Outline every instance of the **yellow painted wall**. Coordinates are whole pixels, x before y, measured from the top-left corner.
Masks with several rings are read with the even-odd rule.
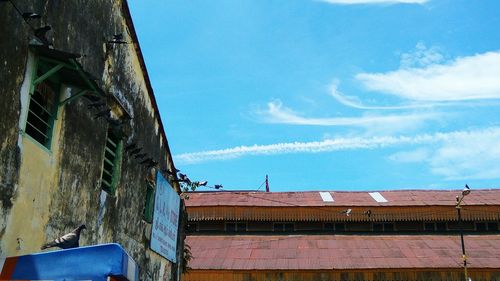
[[[58,120],[55,120],[52,141],[52,150],[50,151],[23,133],[21,141],[21,162],[19,183],[16,197],[13,201],[13,206],[7,221],[6,231],[1,240],[1,247],[5,256],[20,255],[40,251],[40,247],[46,242],[45,232],[45,228],[49,219],[49,208],[53,194],[57,189],[59,165],[59,147],[56,145],[60,142],[61,122],[61,118],[63,118],[62,110],[60,109]]]

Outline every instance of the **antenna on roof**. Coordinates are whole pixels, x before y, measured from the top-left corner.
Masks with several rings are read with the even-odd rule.
[[[266,192],[270,192],[269,185],[268,176],[267,174],[265,180],[266,188]]]

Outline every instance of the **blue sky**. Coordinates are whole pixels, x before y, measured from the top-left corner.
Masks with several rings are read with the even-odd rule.
[[[417,188],[461,188],[467,183],[473,188],[495,188],[500,186],[500,35],[500,2],[495,0],[473,1],[449,0],[367,0],[237,1],[233,0],[195,1],[147,1],[128,1],[176,166],[194,180],[209,180],[209,185],[222,184],[227,190],[259,188],[268,173],[271,191],[320,190],[377,190]]]

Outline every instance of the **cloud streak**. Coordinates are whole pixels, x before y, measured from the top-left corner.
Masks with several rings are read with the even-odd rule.
[[[335,99],[335,100],[341,104],[352,108],[366,110],[402,110],[407,109],[430,108],[435,106],[448,105],[452,105],[448,103],[447,104],[441,103],[416,103],[404,105],[388,106],[377,106],[367,105],[362,102],[358,97],[345,95],[338,89],[339,84],[339,80],[335,79],[329,86],[329,95]]]
[[[328,152],[353,149],[370,149],[401,144],[418,143],[430,141],[431,136],[422,136],[416,138],[400,137],[346,138],[339,138],[335,139],[311,142],[297,142],[281,143],[265,145],[240,146],[226,149],[187,153],[176,155],[173,159],[182,164],[192,164],[216,160],[225,160],[239,158],[251,155],[267,155],[297,153],[311,153]]]
[[[423,4],[429,1],[430,0],[321,0],[324,2],[332,4],[349,5],[370,4]]]
[[[434,173],[451,178],[456,177],[464,170],[469,170],[469,175],[473,175],[475,163],[486,160],[484,165],[480,165],[483,175],[495,175],[497,178],[499,173],[495,173],[485,166],[500,167],[492,164],[500,162],[500,149],[497,145],[500,140],[500,127],[492,127],[487,129],[471,131],[458,131],[445,133],[423,134],[412,136],[388,136],[367,138],[365,137],[339,138],[310,142],[291,142],[262,145],[240,146],[225,149],[186,153],[174,156],[175,161],[179,164],[195,164],[209,161],[234,159],[254,155],[269,155],[299,153],[315,153],[362,149],[378,149],[386,147],[394,147],[404,145],[435,145],[439,146],[429,163]],[[421,150],[414,153],[400,153],[392,157],[399,162],[423,161],[421,154],[429,155],[431,152]],[[480,138],[490,144],[479,147],[470,142],[476,142]],[[461,170],[459,162],[468,163]],[[403,159],[409,156],[413,159]]]
[[[424,120],[433,119],[438,117],[438,114],[434,113],[415,113],[395,115],[366,115],[359,117],[345,117],[323,118],[313,118],[300,116],[300,115],[287,107],[283,106],[281,102],[278,100],[267,103],[267,111],[259,112],[263,120],[268,123],[280,124],[301,125],[328,126],[359,126],[363,127],[380,125],[389,126],[393,125],[398,126],[402,124],[408,125],[418,123]]]
[[[500,55],[500,51],[483,53],[471,56],[458,58],[447,64],[431,64],[421,68],[409,68],[403,67],[395,71],[383,73],[361,73],[356,75],[356,79],[360,82],[369,90],[393,95],[407,100],[419,102],[439,102],[462,101],[493,99],[500,99]],[[437,58],[429,59],[424,53],[423,56],[424,60],[430,63],[439,59]]]

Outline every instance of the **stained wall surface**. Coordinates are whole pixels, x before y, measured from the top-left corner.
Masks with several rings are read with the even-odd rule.
[[[49,0],[37,1],[14,0],[0,2],[0,113],[2,117],[0,130],[0,256],[11,256],[37,252],[42,244],[70,231],[83,223],[87,226],[80,239],[81,246],[110,242],[120,243],[141,267],[140,276],[142,280],[169,280],[175,277],[176,265],[149,250],[151,224],[146,222],[143,215],[146,199],[148,175],[157,170],[164,171],[174,169],[168,145],[126,2],[118,0],[59,1]],[[53,50],[82,55],[77,60],[85,72],[85,76],[100,89],[101,93],[76,97],[59,106],[53,128],[51,146],[45,148],[25,133],[30,91],[37,54],[29,44],[39,44],[30,25],[35,29],[47,25],[51,27],[46,36]],[[120,130],[123,134],[123,143],[135,143],[145,155],[141,159],[123,151],[115,194],[108,194],[102,190],[101,181],[104,152],[108,130],[116,120],[121,121]],[[97,115],[104,107],[88,106],[103,101],[112,109],[111,117],[122,117],[111,121]],[[64,83],[58,97],[60,102],[75,95],[79,89]],[[41,19],[30,19],[27,24],[16,10],[13,4],[22,12],[34,12],[41,15]],[[124,44],[109,43],[115,34],[122,34]],[[150,158],[150,163],[140,163]]]

